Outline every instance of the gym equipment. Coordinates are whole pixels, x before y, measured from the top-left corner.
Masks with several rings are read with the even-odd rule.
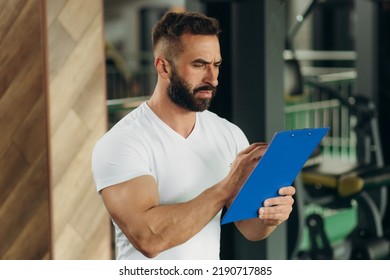
[[[343,149],[340,143],[346,141],[353,144],[340,153],[354,154],[353,160],[343,161],[339,158],[326,157],[325,145],[309,160],[294,184],[297,189],[295,208],[288,222],[289,244],[289,258],[294,259],[387,259],[390,255],[390,241],[384,237],[384,226],[382,222],[387,206],[387,193],[390,182],[390,167],[384,166],[381,147],[376,109],[372,101],[364,96],[353,94],[346,96],[333,86],[324,83],[315,77],[309,77],[302,75],[299,62],[296,58],[292,40],[304,20],[313,10],[319,1],[310,1],[310,3],[302,14],[297,17],[297,21],[289,31],[286,41],[286,49],[290,50],[291,57],[286,60],[286,69],[285,73],[286,89],[285,94],[286,100],[293,100],[296,104],[295,108],[306,112],[298,126],[288,128],[320,127],[325,125],[331,127],[328,149],[332,152]],[[338,132],[345,123],[349,131],[343,135]],[[310,98],[316,101],[307,101],[307,92],[306,88],[310,88]],[[340,117],[336,118],[333,114],[328,112],[338,112]],[[286,112],[295,106],[286,106]],[[300,99],[304,101],[295,102]]]

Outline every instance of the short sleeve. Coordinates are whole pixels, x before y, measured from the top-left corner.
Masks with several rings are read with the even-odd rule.
[[[99,192],[106,187],[126,181],[142,175],[152,175],[149,164],[147,151],[141,140],[133,136],[129,132],[123,131],[113,133],[109,133],[103,136],[95,145],[92,155],[92,171],[97,190]]]

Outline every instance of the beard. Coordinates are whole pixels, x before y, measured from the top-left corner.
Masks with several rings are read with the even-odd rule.
[[[216,87],[209,85],[198,87],[192,90],[189,84],[177,74],[175,70],[173,69],[170,79],[170,83],[168,87],[168,95],[173,103],[181,107],[188,110],[196,112],[200,112],[205,110],[209,108],[210,104],[216,93]],[[211,90],[212,94],[211,98],[200,98],[196,97],[196,93],[205,90]]]

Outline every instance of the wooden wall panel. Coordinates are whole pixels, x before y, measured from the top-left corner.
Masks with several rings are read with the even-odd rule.
[[[45,54],[42,42],[44,37],[43,24],[45,16],[42,12],[40,0],[0,1],[0,127],[1,131],[0,144],[0,259],[46,259],[51,257],[50,250],[51,233],[50,228],[49,187],[47,124],[45,73]]]
[[[51,176],[53,231],[53,259],[111,259],[111,233],[109,217],[99,197],[96,192],[91,173],[91,155],[93,147],[97,140],[107,129],[105,97],[105,65],[103,33],[103,9],[102,0],[49,0],[47,5],[49,73],[50,142],[51,150]]]
[[[93,147],[99,137],[106,131],[107,123],[105,97],[105,69],[102,0],[15,0],[0,2],[0,189],[0,259],[112,259],[110,219],[95,189],[91,172],[91,155]]]

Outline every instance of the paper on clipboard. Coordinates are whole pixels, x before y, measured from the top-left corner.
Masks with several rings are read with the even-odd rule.
[[[258,210],[262,205],[265,199],[277,196],[279,188],[291,185],[305,163],[312,154],[323,138],[329,130],[329,128],[308,128],[304,129],[299,129],[277,132],[273,137],[265,153],[239,192],[221,220],[221,224],[258,217]]]

